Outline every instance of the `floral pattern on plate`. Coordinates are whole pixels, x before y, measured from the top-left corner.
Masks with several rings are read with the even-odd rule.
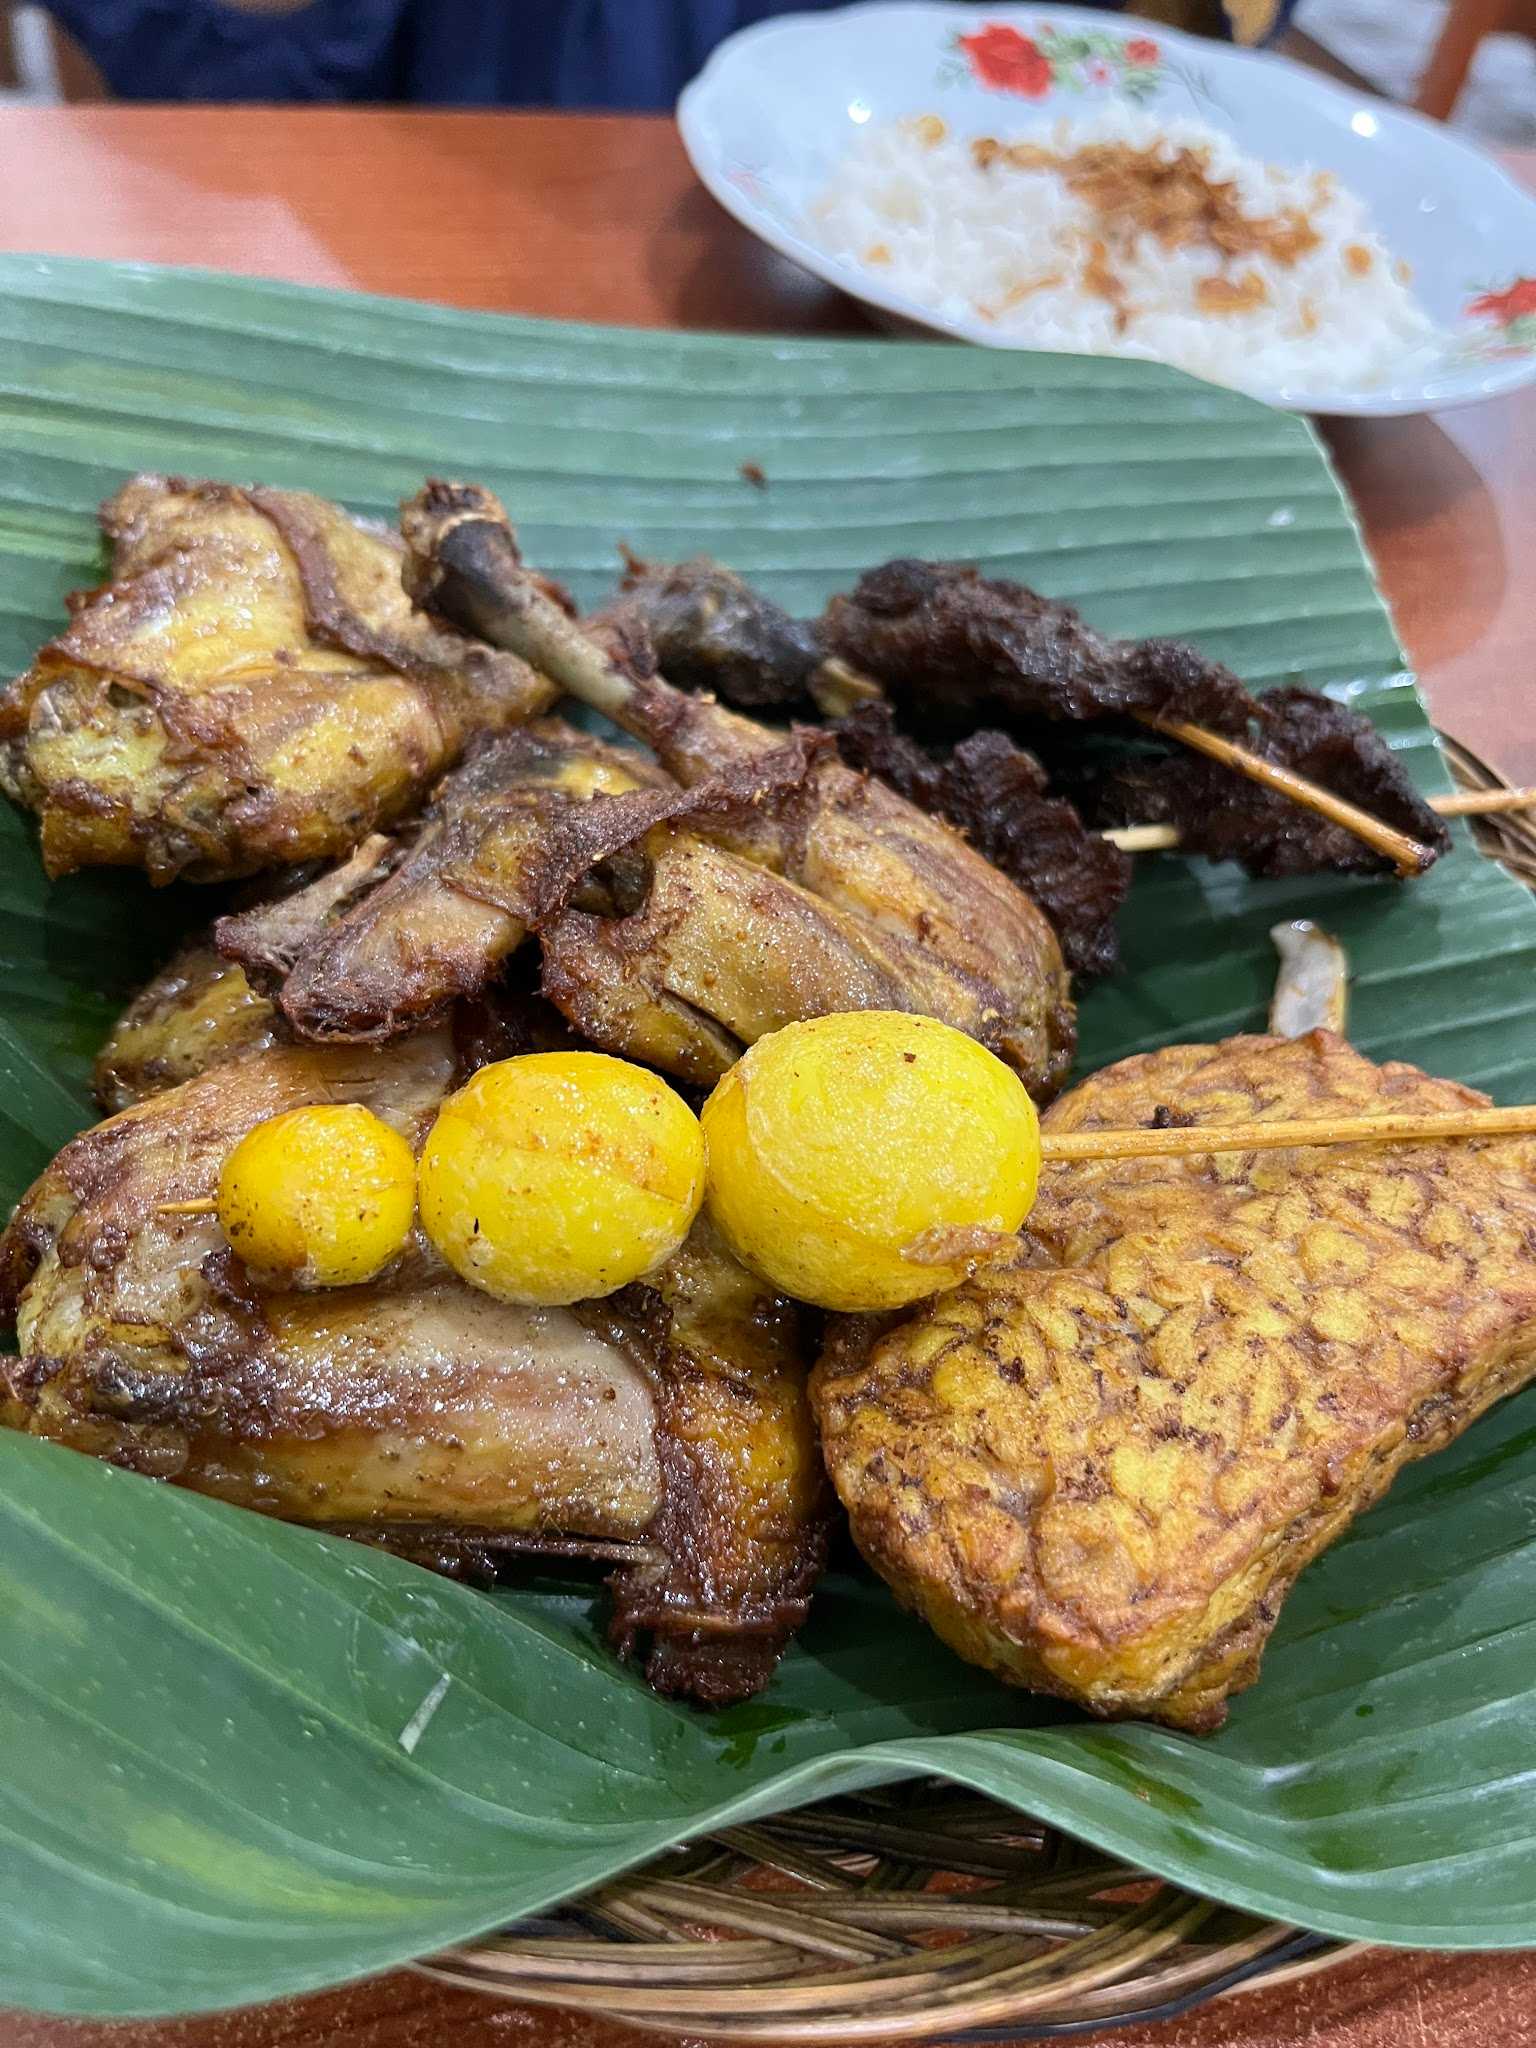
[[[1484,353],[1517,354],[1536,353],[1536,277],[1518,277],[1502,288],[1484,289],[1468,301],[1464,312],[1468,318],[1491,323],[1491,329],[1477,336],[1476,340]]]
[[[972,31],[953,35],[937,78],[940,84],[978,83],[987,89],[1038,101],[1056,89],[1074,93],[1107,89],[1135,102],[1145,101],[1158,91],[1163,60],[1159,44],[1145,34],[1127,38],[1105,31],[1064,32],[1044,22],[1033,36],[1005,23],[989,22]]]
[[[865,302],[883,321],[993,347],[1019,345],[973,309],[941,310],[894,286],[888,272],[830,255],[814,234],[807,212],[863,124],[937,113],[955,137],[1025,133],[1060,119],[1135,104],[1162,120],[1204,120],[1262,162],[1303,164],[1332,173],[1366,204],[1387,247],[1411,269],[1414,290],[1438,333],[1430,343],[1407,345],[1390,377],[1365,384],[1321,365],[1308,383],[1272,380],[1257,395],[1289,409],[1366,417],[1439,410],[1536,383],[1536,200],[1452,132],[1270,54],[1194,38],[1161,23],[1091,12],[1066,0],[987,0],[961,9],[948,0],[860,0],[858,5],[771,16],[725,40],[681,98],[678,117],[688,153],[708,190],[750,230],[815,276]]]

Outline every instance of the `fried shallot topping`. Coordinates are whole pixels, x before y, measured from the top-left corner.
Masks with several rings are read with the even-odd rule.
[[[1271,215],[1250,215],[1236,182],[1212,176],[1209,150],[1184,146],[1169,154],[1156,144],[1142,148],[1123,142],[1092,143],[1065,155],[1035,143],[1005,144],[987,137],[972,143],[973,162],[984,171],[998,165],[1025,171],[1055,170],[1069,189],[1097,215],[1101,235],[1112,248],[1128,249],[1138,235],[1151,235],[1166,252],[1205,247],[1226,258],[1264,257],[1287,268],[1319,246],[1320,236],[1305,211],[1287,207]]]

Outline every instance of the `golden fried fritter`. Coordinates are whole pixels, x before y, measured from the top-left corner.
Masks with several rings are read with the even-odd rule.
[[[15,1321],[20,1356],[0,1372],[0,1423],[282,1518],[328,1527],[460,1569],[512,1548],[615,1559],[613,1635],[624,1650],[646,1638],[653,1683],[707,1700],[737,1698],[762,1686],[804,1611],[824,1548],[825,1487],[806,1400],[799,1312],[746,1275],[703,1224],[652,1282],[568,1311],[501,1304],[455,1279],[420,1237],[398,1267],[366,1286],[305,1292],[257,1289],[224,1241],[215,1216],[164,1215],[163,1206],[213,1196],[222,1160],[253,1123],[316,1100],[363,1102],[418,1144],[462,1070],[455,1035],[446,1028],[376,1048],[278,1046],[226,1061],[73,1139],[24,1198],[0,1244],[0,1314]]]
[[[553,689],[515,656],[491,650],[413,612],[401,586],[398,541],[355,524],[339,507],[305,493],[138,476],[102,506],[101,525],[113,549],[111,581],[72,600],[73,620],[0,699],[0,786],[40,815],[43,856],[50,875],[93,864],[142,865],[154,880],[221,878],[348,851],[373,828],[410,808],[476,730],[514,725],[551,703]]]
[[[1536,1139],[1512,1139],[1048,1165],[1016,1259],[895,1320],[847,1319],[835,1328],[812,1385],[828,1466],[865,1555],[956,1651],[1012,1681],[1075,1700],[1101,1716],[1143,1715],[1197,1731],[1220,1725],[1228,1693],[1252,1683],[1281,1602],[1298,1572],[1387,1488],[1402,1464],[1442,1447],[1493,1402],[1536,1375]],[[1145,1125],[1159,1112],[1200,1126],[1255,1119],[1452,1110],[1486,1098],[1397,1062],[1377,1067],[1329,1032],[1293,1041],[1253,1037],[1132,1057],[1094,1076],[1055,1105],[1045,1127],[1065,1131]]]

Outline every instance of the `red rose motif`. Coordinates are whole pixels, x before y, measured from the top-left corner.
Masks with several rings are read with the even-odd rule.
[[[1014,28],[1001,24],[989,24],[957,40],[978,80],[990,88],[1032,98],[1044,97],[1053,82],[1051,64],[1034,42]]]
[[[1501,292],[1490,292],[1472,300],[1467,309],[1471,316],[1490,318],[1502,326],[1525,316],[1536,316],[1536,278],[1521,278]]]
[[[1159,48],[1155,41],[1145,37],[1130,39],[1124,46],[1125,58],[1129,64],[1139,67],[1154,67],[1159,61]]]

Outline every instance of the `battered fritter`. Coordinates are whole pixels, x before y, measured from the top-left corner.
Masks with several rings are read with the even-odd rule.
[[[828,1465],[864,1554],[959,1654],[1027,1687],[1068,1697],[1103,1717],[1144,1716],[1201,1732],[1222,1723],[1228,1693],[1252,1683],[1281,1602],[1300,1570],[1387,1488],[1402,1464],[1443,1447],[1493,1402],[1536,1375],[1536,1139],[1364,1146],[1048,1166],[1016,1260],[897,1319],[844,1319],[833,1331],[812,1385]],[[1453,1110],[1486,1098],[1400,1063],[1377,1066],[1325,1031],[1295,1041],[1252,1036],[1136,1057],[1109,1067],[1060,1100],[1044,1121],[1057,1131],[1142,1125]]]

